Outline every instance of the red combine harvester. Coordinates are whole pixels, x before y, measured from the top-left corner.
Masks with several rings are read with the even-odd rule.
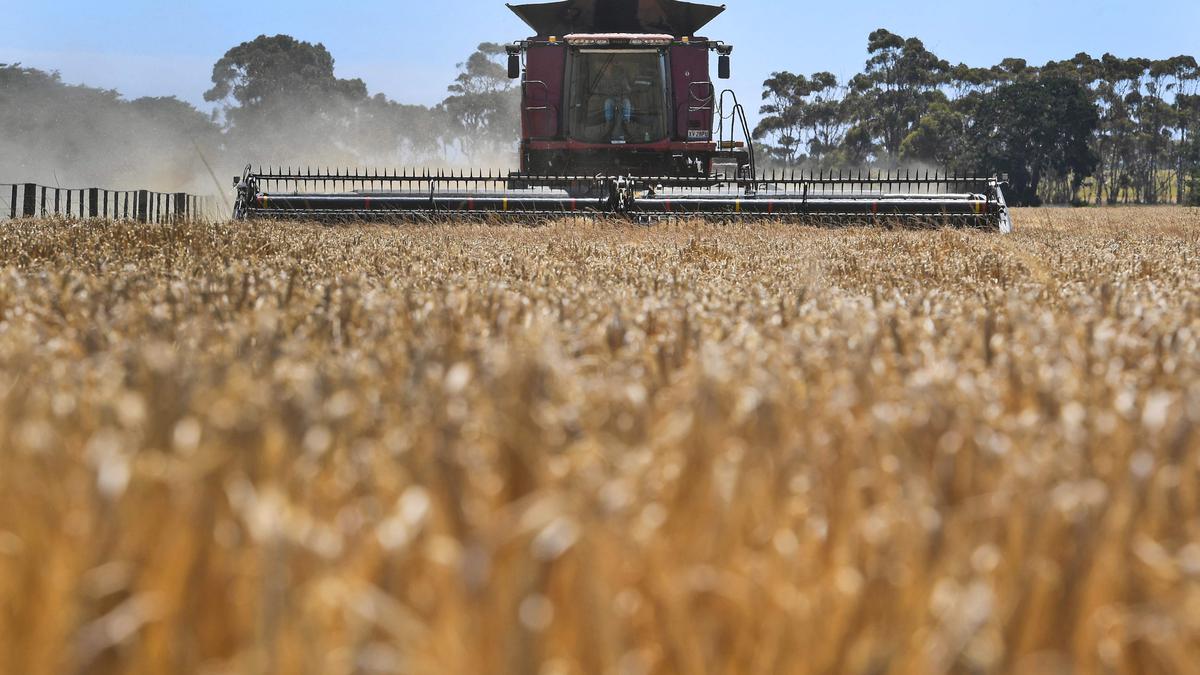
[[[415,218],[456,218],[478,214],[542,219],[575,213],[608,214],[644,220],[672,217],[783,217],[827,224],[869,223],[881,220],[929,225],[965,225],[1009,232],[1011,225],[999,178],[917,173],[909,171],[758,172],[745,113],[732,90],[718,90],[710,74],[711,53],[717,53],[717,79],[729,79],[732,46],[696,34],[726,8],[677,0],[566,0],[507,6],[537,34],[508,46],[508,76],[521,79],[520,171],[510,172],[401,172],[350,170],[251,169],[235,180],[238,193],[234,217],[334,220],[399,220]]]

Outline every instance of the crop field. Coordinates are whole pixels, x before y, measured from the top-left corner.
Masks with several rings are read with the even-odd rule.
[[[326,227],[300,224],[153,225],[24,221],[0,229],[0,673],[461,673],[666,675],[672,673],[1191,673],[1200,656],[1200,211],[1164,208],[1017,211],[1013,236],[961,231],[822,230],[781,224],[629,226],[566,222],[538,228],[487,225]]]

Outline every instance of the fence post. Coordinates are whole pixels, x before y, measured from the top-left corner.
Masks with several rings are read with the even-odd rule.
[[[45,218],[47,214],[46,210],[47,194],[48,188],[42,186],[41,190],[40,207],[40,217]]]
[[[60,213],[60,204],[61,190],[58,188],[54,188],[54,215],[59,217]]]
[[[17,208],[18,186],[14,184],[11,191],[10,210],[10,218],[15,220],[17,212]]]
[[[103,194],[102,212],[105,219],[109,218],[109,191],[104,189]]]
[[[147,223],[149,219],[149,192],[145,190],[138,190],[136,196],[136,218],[139,223]]]
[[[99,217],[99,188],[91,188],[89,191],[89,217],[94,219]]]
[[[36,216],[36,207],[37,185],[27,182],[24,186],[23,203],[23,217],[32,218]]]
[[[68,189],[66,192],[66,199],[64,215],[68,218],[72,216],[72,196],[73,190]]]

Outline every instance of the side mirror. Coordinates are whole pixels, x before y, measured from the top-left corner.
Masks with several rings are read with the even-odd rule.
[[[521,75],[520,53],[508,53],[508,77],[511,79],[519,79]]]
[[[730,56],[726,54],[719,55],[718,64],[718,79],[730,79],[731,75],[731,60]]]
[[[234,176],[233,179],[233,187],[238,187],[241,181],[241,177],[239,176]]]

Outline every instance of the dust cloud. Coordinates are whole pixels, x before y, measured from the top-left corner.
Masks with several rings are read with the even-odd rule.
[[[165,192],[184,191],[196,194],[232,194],[231,177],[241,174],[246,165],[341,169],[393,170],[418,167],[434,169],[509,169],[516,165],[516,104],[510,106],[513,118],[503,138],[483,139],[451,118],[445,108],[401,104],[378,95],[362,100],[325,99],[317,103],[296,95],[232,124],[218,108],[206,113],[175,97],[126,99],[115,91],[63,83],[57,74],[0,63],[0,183],[31,183],[71,189],[94,187],[112,190],[148,189]]]

